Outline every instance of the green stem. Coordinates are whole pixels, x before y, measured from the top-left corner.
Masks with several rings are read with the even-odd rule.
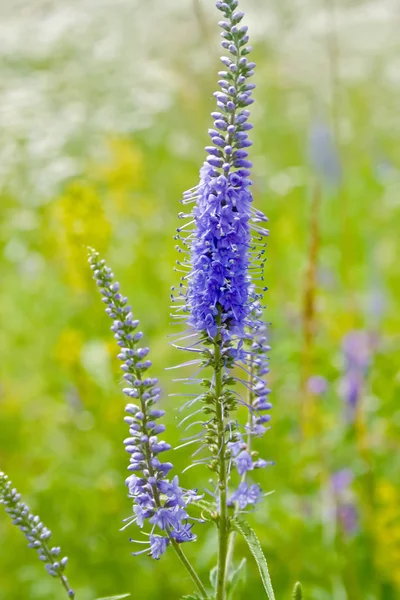
[[[189,574],[193,582],[196,586],[200,593],[202,598],[208,599],[208,595],[206,590],[204,586],[196,572],[186,556],[180,546],[175,539],[171,538],[170,537],[172,546],[181,562],[184,566]]]
[[[226,564],[226,560],[228,547],[229,527],[227,504],[227,477],[225,447],[225,425],[222,396],[221,346],[220,336],[217,336],[215,344],[215,363],[216,367],[215,380],[216,413],[218,440],[220,444],[218,462],[218,481],[219,503],[219,534],[217,580],[216,600],[224,600],[225,596]]]
[[[200,593],[202,598],[208,600],[208,595],[206,590],[198,575],[178,543],[171,535],[169,530],[167,527],[166,532],[170,540],[170,542],[182,564],[185,568]],[[154,477],[154,470],[151,461],[151,451],[149,442],[148,441],[144,443],[147,466],[151,477]],[[140,390],[140,396],[141,409],[143,413],[143,429],[145,432],[148,419],[146,403]],[[162,506],[159,491],[156,485],[152,485],[153,493],[156,505],[159,509]],[[142,380],[142,375],[140,370],[136,369],[135,368],[134,373],[137,379]],[[139,389],[142,390],[141,385]]]
[[[226,561],[226,569],[229,573],[229,568],[232,562],[233,556],[236,537],[236,532],[232,530],[229,534],[229,540]],[[253,360],[251,360],[249,376],[248,378],[249,384],[248,403],[250,407],[253,405],[254,395],[252,391],[254,382],[254,367]],[[249,429],[247,437],[247,448],[249,453],[251,453],[251,430]],[[253,418],[253,412],[249,407],[249,422],[250,424]],[[239,509],[238,505],[236,502],[234,510],[234,516],[238,515]],[[247,473],[246,472],[242,475],[241,482],[245,482]]]

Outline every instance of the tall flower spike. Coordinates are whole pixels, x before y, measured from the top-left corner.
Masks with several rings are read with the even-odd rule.
[[[151,361],[147,359],[149,348],[138,346],[144,334],[138,330],[139,321],[134,319],[126,298],[119,293],[120,285],[113,281],[113,274],[96,252],[90,249],[89,262],[106,307],[106,312],[113,321],[112,330],[120,350],[118,357],[122,363],[123,377],[127,386],[122,391],[131,401],[127,404],[125,421],[129,427],[129,435],[124,442],[126,451],[131,455],[128,469],[132,474],[125,480],[129,490],[129,495],[133,500],[133,517],[127,519],[128,525],[136,523],[141,529],[147,521],[152,527],[149,542],[149,546],[137,554],[147,552],[157,560],[166,550],[171,541],[181,543],[195,540],[196,536],[192,532],[188,514],[186,510],[188,503],[196,497],[196,492],[181,489],[177,475],[170,481],[167,476],[173,466],[170,462],[161,462],[160,457],[162,453],[171,449],[169,444],[158,439],[158,435],[165,431],[165,426],[158,421],[166,412],[156,407],[160,394],[157,379],[148,376],[147,372],[151,365]],[[163,535],[154,534],[155,528],[159,529]]]
[[[253,75],[255,65],[246,58],[252,49],[248,43],[247,27],[241,25],[243,12],[235,12],[238,4],[236,0],[217,2],[217,8],[223,13],[226,20],[219,22],[223,36],[222,46],[231,55],[220,58],[227,69],[219,72],[221,91],[215,93],[219,112],[212,112],[215,128],[208,131],[213,145],[205,147],[208,155],[200,173],[200,182],[198,186],[184,194],[183,204],[195,203],[192,213],[188,215],[181,213],[180,218],[190,217],[189,225],[195,227],[187,232],[186,226],[179,228],[177,237],[187,248],[189,258],[177,264],[188,271],[182,279],[177,298],[183,302],[174,316],[179,319],[188,312],[188,324],[199,334],[203,349],[197,344],[190,349],[203,353],[202,366],[210,366],[222,376],[218,391],[214,382],[210,382],[210,393],[201,396],[215,417],[206,423],[206,439],[213,454],[220,454],[222,449],[227,450],[226,458],[237,467],[240,476],[253,469],[269,464],[261,460],[253,460],[255,453],[250,450],[250,437],[263,434],[270,417],[265,412],[272,408],[267,399],[269,391],[263,378],[268,371],[266,353],[269,348],[266,342],[260,299],[265,288],[258,290],[256,282],[263,279],[263,268],[265,248],[264,238],[269,232],[261,225],[267,221],[262,212],[252,207],[250,171],[252,164],[248,159],[248,148],[252,145],[247,133],[253,126],[247,121],[250,114],[247,108],[254,101],[251,97],[254,86],[247,81]],[[250,416],[245,429],[246,443],[236,423],[229,419],[229,414],[237,406],[238,396],[227,388],[235,383],[228,370],[238,364],[245,374],[248,400],[238,400],[248,407]],[[223,415],[223,429],[217,427],[217,411]],[[249,499],[249,503],[254,503],[254,494]]]
[[[217,474],[218,536],[219,540],[216,600],[223,600],[226,571],[226,559],[230,527],[227,506],[234,503],[240,510],[257,502],[261,494],[258,485],[248,485],[244,478],[248,470],[267,465],[266,461],[254,460],[256,453],[251,450],[249,442],[252,436],[261,434],[269,417],[263,413],[271,408],[267,399],[269,391],[263,378],[266,372],[264,355],[267,348],[264,337],[259,305],[263,290],[257,286],[262,282],[265,245],[264,238],[268,233],[263,224],[267,221],[266,217],[252,206],[251,181],[251,163],[248,158],[248,148],[252,145],[247,133],[253,128],[248,121],[254,84],[248,83],[256,65],[247,58],[252,49],[248,45],[247,27],[241,24],[244,14],[237,10],[238,0],[226,0],[215,4],[225,17],[219,24],[222,29],[222,45],[227,54],[220,59],[226,69],[219,72],[220,91],[216,91],[217,111],[213,112],[214,127],[208,131],[212,142],[206,149],[208,155],[200,171],[200,183],[183,195],[183,205],[195,203],[191,214],[180,213],[180,218],[189,218],[188,223],[178,229],[179,250],[188,257],[177,263],[184,274],[177,294],[171,299],[182,301],[173,316],[178,320],[186,320],[192,331],[188,339],[195,340],[187,349],[197,353],[200,359],[191,363],[212,369],[212,377],[201,381],[206,390],[199,398],[205,405],[206,422],[201,422],[206,433],[196,454],[204,448],[210,449],[211,458],[195,460],[197,464],[207,463]],[[230,416],[239,403],[248,407],[250,418],[243,432],[248,435],[245,442],[239,424]],[[228,486],[233,464],[243,479],[238,490],[228,499]],[[233,387],[239,379],[248,392],[245,400]],[[234,366],[242,370],[243,379],[237,378]],[[195,399],[188,404],[194,406]]]
[[[6,475],[0,471],[0,504],[4,505],[6,511],[10,516],[14,525],[18,526],[28,540],[28,547],[37,551],[40,560],[44,562],[47,572],[52,576],[59,579],[69,598],[75,598],[74,592],[69,586],[68,581],[64,573],[67,562],[67,557],[59,558],[61,551],[59,547],[50,547],[49,542],[51,535],[50,530],[45,527],[38,516],[34,516],[27,505],[21,501],[21,496],[16,489],[12,487],[12,483]]]
[[[250,114],[247,108],[253,103],[252,91],[255,86],[247,81],[254,73],[255,63],[249,62],[247,56],[252,49],[248,45],[247,26],[240,25],[244,13],[234,11],[237,6],[236,0],[217,2],[217,7],[228,20],[219,23],[222,29],[223,47],[231,55],[220,58],[227,70],[219,71],[221,91],[215,93],[218,111],[212,113],[214,128],[210,129],[211,145],[206,147],[208,155],[200,173],[200,182],[198,186],[184,195],[183,203],[197,202],[191,215],[180,214],[181,218],[190,217],[191,222],[179,229],[177,238],[189,249],[190,257],[178,265],[190,269],[190,273],[182,278],[181,295],[184,299],[184,310],[189,312],[189,324],[198,332],[213,339],[219,332],[224,340],[243,336],[254,298],[250,291],[251,279],[249,275],[250,260],[253,254],[260,259],[264,249],[259,250],[257,245],[268,232],[258,224],[267,220],[263,214],[252,207],[250,171],[252,164],[248,159],[248,148],[252,145],[247,133],[253,126],[247,121]],[[256,230],[259,239],[252,243],[250,227]],[[187,231],[186,227],[194,224],[194,230]]]

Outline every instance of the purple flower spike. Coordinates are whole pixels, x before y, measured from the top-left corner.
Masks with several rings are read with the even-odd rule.
[[[205,381],[209,391],[201,397],[211,418],[204,423],[206,445],[211,453],[210,468],[224,478],[221,457],[226,461],[228,480],[232,475],[232,465],[243,480],[246,473],[271,464],[257,457],[257,451],[251,447],[251,440],[264,434],[270,418],[265,412],[272,408],[268,399],[270,392],[264,377],[269,373],[265,327],[262,321],[261,299],[265,290],[263,272],[267,218],[261,211],[253,207],[250,150],[252,143],[248,136],[251,129],[249,106],[253,103],[252,93],[255,86],[248,80],[254,73],[255,64],[247,59],[252,49],[248,44],[248,27],[241,24],[244,13],[237,11],[238,0],[229,0],[215,4],[225,18],[220,22],[223,52],[221,59],[223,70],[219,71],[219,91],[214,93],[218,107],[211,113],[214,123],[209,132],[211,143],[206,146],[207,156],[201,169],[199,184],[184,194],[182,204],[194,204],[191,212],[179,216],[188,219],[187,224],[178,229],[179,251],[188,257],[178,264],[183,275],[179,288],[172,296],[172,302],[179,300],[174,318],[188,323],[196,343],[185,348],[197,353],[200,359],[192,362],[213,369],[213,379]],[[240,508],[256,501],[250,494],[257,495],[258,486],[244,487],[241,483],[240,490],[230,498]],[[247,425],[241,425],[230,416],[240,402],[248,407],[249,416]],[[242,370],[242,381],[249,393],[232,392],[237,378],[231,371],[235,366]],[[224,489],[226,482],[221,482],[219,490]]]
[[[113,282],[113,274],[96,252],[90,249],[89,262],[106,306],[106,311],[113,320],[112,330],[120,348],[118,357],[121,361],[125,380],[131,386],[123,389],[124,394],[137,401],[137,405],[130,402],[126,407],[127,416],[125,420],[129,427],[129,436],[124,442],[126,450],[130,457],[128,470],[132,472],[126,481],[130,496],[133,500],[133,515],[128,524],[135,522],[140,528],[144,527],[147,521],[154,526],[163,531],[167,536],[150,535],[150,554],[157,560],[165,551],[170,540],[179,535],[179,541],[191,541],[196,538],[192,533],[183,539],[181,533],[187,526],[189,517],[184,508],[196,492],[182,489],[176,476],[171,482],[165,477],[172,468],[172,463],[162,463],[158,457],[172,448],[166,441],[159,441],[157,435],[165,430],[165,426],[156,424],[156,420],[164,416],[165,411],[155,408],[159,395],[158,380],[144,375],[152,363],[140,360],[149,353],[149,348],[136,348],[143,336],[142,332],[135,332],[140,322],[134,320],[126,299],[119,294],[119,284]]]
[[[331,483],[335,501],[336,509],[336,519],[338,524],[347,535],[353,535],[356,531],[358,527],[358,513],[350,487],[354,478],[353,472],[349,469],[343,469],[335,472],[331,477]]]
[[[254,223],[267,220],[260,211],[255,211],[252,207],[251,181],[248,177],[252,163],[247,159],[248,153],[245,149],[251,145],[247,132],[251,127],[247,120],[250,114],[246,107],[253,102],[251,95],[255,86],[247,82],[253,73],[254,63],[248,62],[246,55],[252,50],[247,45],[247,27],[238,26],[243,17],[243,13],[236,12],[231,2],[217,3],[217,7],[224,15],[225,19],[218,24],[222,27],[223,47],[231,54],[220,59],[228,70],[219,72],[221,90],[214,93],[219,109],[212,113],[215,129],[209,130],[212,146],[205,147],[208,155],[200,173],[200,182],[198,186],[184,195],[183,203],[196,202],[190,217],[194,225],[194,233],[181,228],[177,237],[188,247],[190,258],[181,264],[190,268],[190,275],[183,278],[179,296],[185,303],[184,310],[189,313],[189,323],[198,333],[213,339],[219,331],[224,339],[229,339],[233,336],[243,337],[254,299],[251,289],[249,268],[252,257],[251,227],[255,227],[258,236],[266,235],[266,231]]]
[[[372,359],[373,347],[373,342],[369,333],[365,331],[350,331],[343,339],[344,372],[340,389],[342,395],[346,403],[346,417],[350,423],[354,421],[358,405],[362,394],[366,376]]]
[[[40,560],[44,562],[45,567],[49,575],[59,579],[69,598],[75,598],[75,593],[69,586],[68,581],[64,573],[68,561],[68,557],[58,558],[61,552],[59,547],[52,547],[47,543],[51,536],[51,531],[45,527],[38,516],[34,516],[27,505],[21,501],[21,496],[13,486],[10,480],[4,473],[0,471],[0,504],[3,504],[12,521],[24,534],[28,542],[28,547],[37,551]]]

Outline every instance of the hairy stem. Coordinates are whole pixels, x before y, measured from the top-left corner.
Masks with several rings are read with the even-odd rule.
[[[218,452],[218,483],[219,505],[219,532],[218,555],[218,564],[217,581],[216,600],[224,600],[225,596],[226,564],[226,560],[228,547],[229,527],[227,504],[227,469],[225,451],[225,426],[224,411],[222,395],[221,343],[220,336],[218,334],[215,344],[215,363],[216,367],[215,380],[216,414],[218,438],[220,446]]]
[[[233,559],[234,548],[236,539],[236,532],[232,530],[229,534],[229,539],[227,555],[226,562],[226,569],[229,574],[229,569]],[[248,381],[249,381],[248,398],[248,403],[249,407],[253,407],[254,395],[253,391],[254,379],[254,362],[252,356],[251,360]],[[251,432],[251,428],[249,428],[247,435],[247,449],[250,454],[251,452],[251,443],[252,439]],[[254,414],[251,408],[248,409],[249,417],[249,423],[251,423],[253,418],[254,418]],[[236,502],[234,510],[234,516],[238,515],[239,509],[238,505]],[[246,482],[247,471],[242,475],[241,482]]]
[[[172,546],[181,562],[184,566],[189,574],[193,582],[196,586],[199,591],[202,598],[208,599],[208,595],[206,590],[195,570],[186,556],[180,546],[175,539],[171,538],[170,537]]]
[[[199,591],[203,599],[208,599],[208,595],[206,590],[198,575],[178,543],[170,534],[168,527],[166,532],[175,551],[178,557],[190,576],[193,582]],[[147,467],[151,476],[154,477],[154,470],[151,461],[151,452],[149,442],[145,442]],[[146,425],[148,420],[147,413],[146,403],[143,398],[142,392],[140,392],[140,397],[141,409],[143,413],[143,428],[146,432]],[[156,485],[152,485],[153,493],[156,505],[159,509],[161,507],[161,503],[159,491]],[[140,370],[135,370],[135,376],[141,381],[142,378]]]

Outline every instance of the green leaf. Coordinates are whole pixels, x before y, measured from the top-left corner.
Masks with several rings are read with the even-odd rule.
[[[213,590],[216,590],[217,584],[218,567],[216,565],[210,572],[210,581]]]
[[[122,599],[130,597],[131,594],[127,593],[129,594],[124,594],[115,596],[99,598],[96,600],[122,600]]]
[[[294,600],[303,600],[303,593],[301,584],[298,582],[297,582],[294,587],[292,598]]]
[[[228,598],[233,600],[233,594],[237,589],[240,584],[241,583],[246,581],[246,562],[247,564],[246,558],[243,558],[237,567],[233,570],[228,579],[228,584],[227,588],[228,594]]]
[[[275,600],[274,592],[272,586],[271,580],[268,569],[267,562],[258,539],[253,529],[244,521],[238,517],[234,517],[232,521],[233,528],[243,536],[247,543],[252,554],[256,561],[264,587],[267,593],[269,600]]]
[[[196,595],[187,595],[183,596],[181,600],[202,600],[202,599],[199,595],[195,594]]]

